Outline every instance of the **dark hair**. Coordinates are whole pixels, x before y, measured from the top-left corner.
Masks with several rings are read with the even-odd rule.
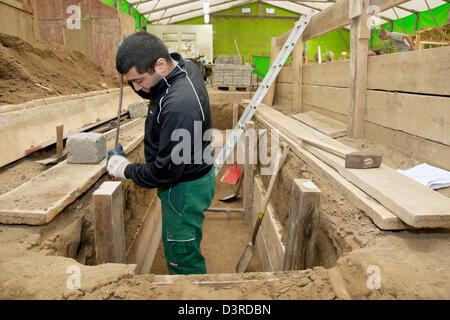
[[[167,60],[170,65],[171,61],[171,58],[166,46],[164,44],[161,39],[154,35],[146,32],[137,32],[127,37],[120,45],[117,52],[116,61],[116,69],[121,74],[127,73],[132,67],[136,67],[137,72],[141,74],[147,72],[153,74],[155,70],[154,68],[157,60],[162,57]]]

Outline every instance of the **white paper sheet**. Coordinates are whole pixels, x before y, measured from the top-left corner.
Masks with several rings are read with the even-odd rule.
[[[411,168],[406,170],[402,170],[398,169],[397,172],[409,177],[422,184],[434,190],[450,186],[450,172],[424,163]]]

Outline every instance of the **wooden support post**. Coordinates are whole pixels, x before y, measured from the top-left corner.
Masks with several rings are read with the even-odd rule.
[[[360,138],[364,137],[365,110],[366,106],[367,73],[368,71],[368,39],[370,35],[370,31],[367,25],[369,0],[355,0],[355,7],[359,9],[361,14],[352,19],[350,35],[351,41],[350,66],[350,83],[349,87],[350,93],[350,101],[347,125],[348,130],[347,135],[352,138]],[[356,12],[350,12],[350,16]]]
[[[286,248],[283,266],[283,270],[300,270],[306,268],[307,243],[312,234],[313,220],[314,216],[318,215],[320,197],[321,191],[316,187],[312,181],[303,179],[295,179],[291,191],[289,207],[289,221]]]
[[[276,58],[281,50],[281,46],[278,45],[278,43],[277,38],[272,38],[271,43],[271,57],[270,66],[272,66]],[[272,106],[273,104],[275,93],[276,84],[276,80],[275,80],[270,87],[264,99],[264,104],[269,105],[267,106]]]
[[[244,221],[251,221],[253,206],[254,180],[254,165],[256,162],[256,134],[254,130],[254,121],[246,121],[245,150],[244,181],[244,195],[243,199],[244,213]],[[253,138],[249,136],[253,134]]]
[[[233,103],[232,115],[233,117],[233,123],[232,125],[234,129],[237,124],[239,119],[239,107],[238,103]]]
[[[122,183],[119,181],[106,181],[93,193],[94,213],[95,243],[97,264],[110,263],[125,263],[126,259],[125,232],[123,214],[123,202]]]
[[[62,155],[64,147],[63,144],[63,132],[64,128],[63,124],[58,124],[56,127],[56,155],[58,156]]]
[[[293,50],[293,100],[292,107],[295,112],[303,112],[302,101],[302,84],[303,76],[302,78],[303,72],[303,43],[301,37],[295,46]]]

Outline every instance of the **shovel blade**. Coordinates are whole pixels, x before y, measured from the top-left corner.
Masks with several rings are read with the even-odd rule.
[[[241,273],[245,272],[253,256],[255,249],[255,247],[251,241],[250,241],[244,251],[236,267],[236,273]]]

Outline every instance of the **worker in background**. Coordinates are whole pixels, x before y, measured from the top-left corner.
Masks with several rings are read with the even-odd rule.
[[[327,54],[327,62],[333,62],[334,60],[334,53],[331,51],[330,50]]]
[[[389,32],[385,29],[381,29],[379,33],[379,37],[380,39],[385,40],[391,39],[395,46],[400,52],[413,51],[414,49],[414,45],[412,40],[410,36],[406,34],[403,34],[395,32]]]
[[[129,163],[121,146],[117,150],[109,150],[107,168],[109,174],[117,178],[130,179],[142,188],[157,188],[157,194],[161,201],[162,217],[162,238],[166,260],[170,274],[206,274],[205,260],[200,247],[205,209],[209,208],[214,195],[216,178],[211,150],[211,135],[206,132],[211,132],[212,123],[208,93],[202,76],[197,66],[190,61],[184,59],[177,53],[170,54],[162,41],[154,35],[144,32],[139,32],[131,35],[124,40],[117,53],[116,68],[127,79],[129,84],[139,96],[150,100],[148,114],[145,125],[144,148],[146,163]],[[187,132],[190,137],[183,136],[177,139],[173,137]],[[188,148],[179,148],[181,142],[187,144]]]

